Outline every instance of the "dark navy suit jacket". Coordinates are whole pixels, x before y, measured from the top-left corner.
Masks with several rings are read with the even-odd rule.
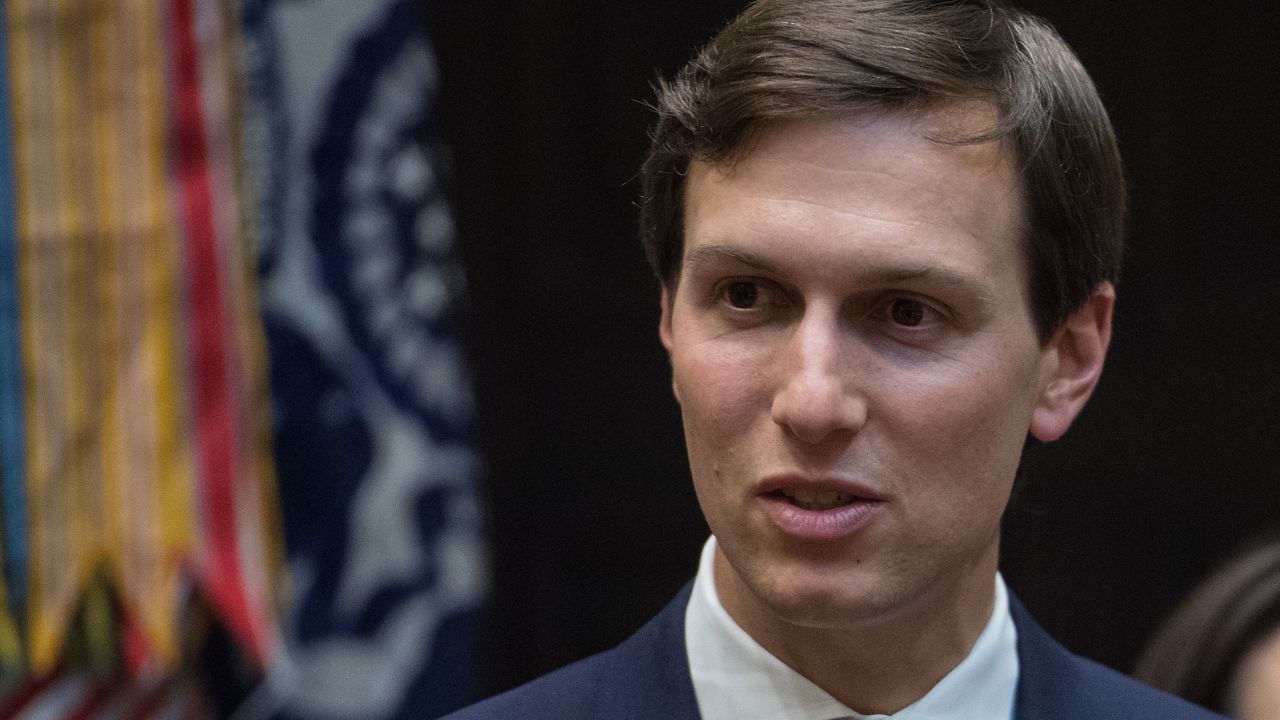
[[[685,610],[691,589],[688,584],[664,610],[634,635],[614,649],[592,656],[516,689],[447,716],[444,720],[700,720],[687,661],[684,633]],[[1073,655],[1051,638],[1011,595],[1010,607],[1017,631],[1019,675],[1015,701],[1015,720],[1222,720],[1220,716],[1143,685],[1092,661]]]

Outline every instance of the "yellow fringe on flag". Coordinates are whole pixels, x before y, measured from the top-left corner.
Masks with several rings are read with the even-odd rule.
[[[21,641],[18,630],[8,609],[8,594],[3,575],[0,572],[0,689],[7,684],[4,679],[16,676],[19,672],[22,665],[22,650]]]

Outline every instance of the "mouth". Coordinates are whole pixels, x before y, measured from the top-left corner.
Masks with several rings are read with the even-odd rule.
[[[885,505],[885,496],[855,484],[840,480],[781,476],[766,480],[757,490],[766,514],[777,528],[787,535],[810,540],[832,540],[856,533],[869,526],[882,511]]]
[[[857,503],[879,503],[886,499],[884,495],[859,483],[839,478],[820,478],[789,474],[766,477],[755,489],[758,495],[785,502],[805,510],[820,511],[835,509]]]
[[[779,497],[799,508],[812,511],[824,511],[846,506],[861,498],[851,493],[840,490],[801,488],[788,488],[776,490],[772,494]]]

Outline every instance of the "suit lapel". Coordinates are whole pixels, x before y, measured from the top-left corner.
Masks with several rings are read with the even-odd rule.
[[[692,585],[687,583],[673,600],[652,620],[610,654],[610,661],[615,667],[603,675],[612,679],[596,694],[597,717],[624,718],[631,720],[701,720],[692,684],[685,645],[684,619]]]
[[[1017,647],[1019,659],[1019,676],[1015,700],[1014,720],[1077,720],[1085,716],[1079,706],[1081,688],[1077,671],[1068,652],[1047,634],[1032,618],[1017,598],[1010,594],[1010,609],[1017,631]]]

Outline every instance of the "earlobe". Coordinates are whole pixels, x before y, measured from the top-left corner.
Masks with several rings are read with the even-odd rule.
[[[1033,436],[1044,442],[1056,440],[1065,433],[1090,397],[1100,378],[1111,335],[1115,290],[1110,282],[1100,284],[1085,304],[1069,316],[1050,341],[1047,351],[1052,357],[1046,358],[1047,370],[1040,397],[1032,416],[1030,431]]]

